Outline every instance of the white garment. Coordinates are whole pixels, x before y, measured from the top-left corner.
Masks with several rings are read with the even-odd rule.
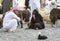
[[[10,30],[11,31],[16,29],[18,25],[18,22],[16,21],[20,21],[20,19],[16,14],[15,15],[13,11],[8,12],[6,13],[4,18],[3,21],[3,29]]]
[[[31,9],[31,14],[30,19],[30,21],[32,17],[32,13],[34,9],[39,8],[40,8],[40,0],[29,0],[29,5]]]
[[[60,0],[57,0],[56,3],[56,5],[60,6]]]
[[[25,4],[25,0],[13,0],[13,7],[16,6],[18,6],[20,10],[24,10]]]
[[[47,4],[44,8],[48,10],[49,13],[50,11],[50,7],[51,1],[46,1],[45,3]]]
[[[13,0],[13,7],[16,6],[18,6],[18,0]]]
[[[48,4],[50,1],[49,0],[45,0],[45,4]]]

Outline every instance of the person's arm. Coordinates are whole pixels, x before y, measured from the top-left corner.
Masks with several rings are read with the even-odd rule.
[[[20,17],[18,17],[14,12],[12,16],[14,17],[11,18],[17,19],[19,22],[21,20]]]

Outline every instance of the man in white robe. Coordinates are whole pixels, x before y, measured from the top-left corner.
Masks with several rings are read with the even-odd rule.
[[[34,9],[40,8],[40,0],[29,0],[29,4],[31,11],[30,21],[28,22],[30,22],[32,17],[32,13]]]
[[[17,7],[14,7],[13,10],[6,12],[5,17],[3,19],[3,29],[6,29],[4,30],[15,32],[17,28],[18,24],[18,21],[22,20],[14,13],[14,11],[18,13],[18,11]]]
[[[46,6],[44,8],[49,11],[47,12],[50,12],[50,7],[51,1],[47,0],[45,0],[45,2]]]
[[[56,3],[57,7],[60,7],[60,0],[56,0]]]
[[[18,6],[18,0],[12,0],[13,2],[13,7],[16,6]]]

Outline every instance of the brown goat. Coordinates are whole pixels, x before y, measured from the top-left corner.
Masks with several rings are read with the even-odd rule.
[[[55,8],[51,10],[50,15],[51,22],[53,25],[51,26],[55,27],[53,26],[57,27],[55,25],[57,20],[60,19],[60,9],[56,8]]]

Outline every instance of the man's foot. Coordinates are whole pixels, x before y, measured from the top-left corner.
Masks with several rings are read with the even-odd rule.
[[[12,30],[12,31],[9,30],[8,32],[16,32],[16,30]]]

